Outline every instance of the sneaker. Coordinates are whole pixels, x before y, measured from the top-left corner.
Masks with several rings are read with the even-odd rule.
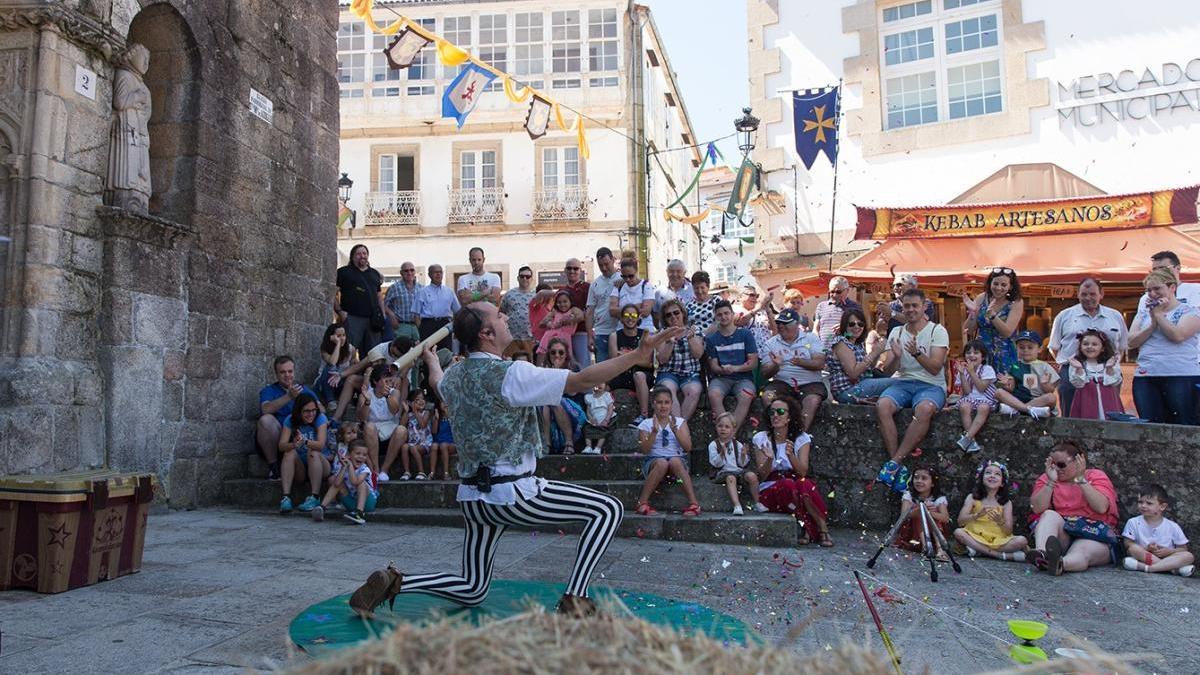
[[[367,523],[363,513],[358,510],[352,510],[343,515],[344,518],[354,523],[361,525]]]
[[[319,506],[320,502],[315,495],[309,495],[301,504],[297,509],[301,512],[310,512],[315,508]]]
[[[983,448],[976,441],[972,439],[971,443],[965,450],[968,454],[972,454],[980,452]]]
[[[975,558],[980,554],[974,549],[969,547],[965,547],[965,551],[966,555],[970,558]]]
[[[593,447],[588,447],[582,450],[581,454],[590,455],[597,455],[601,454],[599,448],[592,446]]]
[[[276,462],[270,464],[268,471],[268,480],[280,480],[280,464],[277,460]]]
[[[421,481],[423,481],[427,479],[426,475],[423,473],[419,472],[414,476],[414,480]]]
[[[324,518],[324,508],[319,505],[312,509],[311,514],[312,520],[315,522],[322,522]]]
[[[910,473],[906,466],[900,465],[899,469],[896,473],[894,482],[890,485],[894,492],[903,493],[908,489],[910,477]]]
[[[1131,571],[1139,571],[1140,564],[1132,557],[1127,556],[1123,560],[1123,565],[1124,569]]]
[[[901,466],[893,460],[888,460],[881,468],[877,474],[876,481],[884,484],[890,487],[895,481],[896,474]]]
[[[1019,415],[1019,413],[1016,409],[1005,403],[1000,403],[999,408],[999,412],[1004,415],[1012,417]]]
[[[1024,551],[1017,551],[1009,553],[1001,553],[1001,560],[1008,561],[1025,562],[1026,558],[1026,555]]]
[[[1194,564],[1189,564],[1181,567],[1177,569],[1172,571],[1173,574],[1183,577],[1191,577],[1194,572]]]
[[[639,415],[631,422],[630,427],[636,428],[647,418],[643,415]]]
[[[1029,408],[1029,414],[1032,418],[1037,419],[1049,418],[1051,415],[1051,408],[1044,406],[1034,406]]]
[[[964,452],[970,452],[969,449],[970,445],[973,441],[964,434],[956,441],[957,446]]]
[[[758,513],[765,513],[769,512],[769,508],[761,503],[757,502],[753,504],[753,510]]]
[[[279,509],[281,514],[289,514],[293,509],[293,505],[292,501],[289,496],[284,496],[281,501]]]
[[[736,505],[732,510],[732,514],[740,516],[745,514],[743,507],[740,505]]]
[[[378,482],[389,482],[390,478],[387,472],[382,471],[377,474],[377,478]]]
[[[400,481],[409,481],[412,477],[410,473],[408,472],[404,472],[399,478]]]

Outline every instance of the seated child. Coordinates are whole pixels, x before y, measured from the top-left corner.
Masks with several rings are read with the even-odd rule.
[[[701,513],[689,474],[688,455],[692,448],[690,432],[685,419],[671,415],[674,394],[669,389],[657,386],[652,393],[653,415],[638,424],[640,451],[648,456],[643,465],[643,473],[646,478],[639,497],[636,512],[642,515],[653,515],[658,512],[648,504],[650,496],[670,471],[680,480],[689,504],[682,514],[686,516],[696,516]]]
[[[1122,535],[1128,556],[1123,563],[1127,570],[1149,572],[1168,572],[1187,577],[1192,576],[1194,569],[1194,555],[1187,549],[1188,541],[1180,526],[1163,515],[1170,505],[1170,498],[1164,488],[1155,483],[1139,492],[1138,505],[1140,515],[1128,520]]]
[[[451,470],[449,460],[450,455],[457,453],[448,416],[448,412],[444,401],[439,399],[437,403],[437,430],[432,439],[433,444],[431,454],[440,454],[444,468],[441,476],[441,480],[448,481],[452,479]],[[433,479],[432,466],[431,468],[430,478]]]
[[[1041,336],[1033,331],[1026,330],[1017,334],[1015,341],[1019,362],[1012,367],[1011,372],[998,374],[996,396],[1001,413],[1012,416],[1024,413],[1036,419],[1049,417],[1057,402],[1056,385],[1060,378],[1058,372],[1047,363],[1037,358],[1041,348]]]
[[[716,439],[710,443],[708,449],[710,465],[717,470],[714,479],[718,483],[724,483],[728,491],[735,515],[743,515],[744,511],[740,501],[737,485],[740,479],[748,486],[751,498],[751,508],[759,513],[768,512],[767,507],[759,503],[759,482],[756,472],[747,469],[750,459],[746,446],[735,438],[734,417],[729,413],[721,413],[715,421]]]
[[[615,402],[605,383],[597,384],[584,398],[587,414],[587,420],[583,430],[586,446],[581,454],[600,454],[607,435],[607,431],[613,419]]]
[[[356,441],[349,447],[348,456],[340,455],[334,481],[326,493],[320,505],[313,512],[313,521],[321,521],[325,510],[336,498],[346,510],[345,518],[357,524],[366,524],[365,513],[374,511],[378,496],[378,489],[368,463],[368,450],[365,443]]]
[[[368,449],[368,455],[371,468],[378,475],[380,482],[388,482],[388,473],[396,458],[401,452],[407,439],[407,431],[401,424],[404,408],[404,393],[406,380],[402,379],[400,387],[396,387],[397,374],[388,366],[377,366],[372,369],[362,385],[358,403],[358,418],[363,424],[363,436]],[[380,442],[388,442],[382,466],[377,464],[380,450]]]
[[[986,345],[980,340],[972,340],[964,346],[963,354],[965,365],[960,366],[957,377],[963,394],[958,403],[964,433],[956,443],[966,453],[978,453],[982,448],[974,438],[983,427],[996,403],[995,390],[996,373],[992,367],[986,363],[988,357]]]
[[[1026,537],[1013,535],[1013,505],[1010,500],[1007,467],[1000,462],[988,461],[978,466],[973,492],[966,497],[958,518],[960,527],[954,531],[954,538],[966,548],[969,556],[983,555],[1004,560],[1025,561]]]
[[[948,501],[941,491],[935,469],[929,466],[919,466],[913,470],[910,481],[910,490],[905,490],[902,496],[902,512],[909,514],[897,534],[894,545],[911,551],[924,552],[926,543],[925,530],[920,509],[916,507],[918,501],[925,504],[928,513],[932,518],[931,526],[936,527],[945,535],[949,525]],[[948,557],[938,542],[938,538],[934,534],[934,540],[930,542],[934,549],[937,561],[947,561]]]
[[[412,391],[409,396],[409,412],[407,416],[408,442],[402,455],[402,465],[404,472],[399,479],[403,481],[413,478],[418,481],[428,478],[424,472],[424,456],[431,455],[432,445],[433,413],[428,409],[424,390],[419,388]],[[416,463],[417,472],[414,477],[410,471],[410,459]],[[431,457],[431,475],[435,468],[436,458]]]

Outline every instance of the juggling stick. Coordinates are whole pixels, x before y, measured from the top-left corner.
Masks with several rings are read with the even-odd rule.
[[[421,341],[407,352],[396,359],[393,363],[395,367],[402,371],[418,359],[427,347],[431,345],[435,345],[451,335],[451,325],[447,324],[436,331],[428,337]]]
[[[898,675],[903,675],[900,665],[900,658],[896,653],[894,645],[890,637],[884,628],[878,613],[866,589],[859,572],[855,570],[854,575],[879,633],[891,660],[892,665]]]

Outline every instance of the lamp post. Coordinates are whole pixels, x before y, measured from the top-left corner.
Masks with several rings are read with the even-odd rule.
[[[753,135],[757,130],[760,122],[759,118],[752,115],[752,108],[746,107],[742,109],[743,115],[735,121],[735,128],[739,136],[739,148],[742,152],[744,156],[749,154],[754,148]]]
[[[353,180],[349,178],[346,172],[342,172],[337,184],[340,204],[338,221],[342,223],[341,210],[345,209],[349,215],[350,228],[356,227],[356,212],[350,208],[348,203],[352,192]]]

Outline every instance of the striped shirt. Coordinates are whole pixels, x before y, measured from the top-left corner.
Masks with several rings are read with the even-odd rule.
[[[415,309],[416,305],[416,295],[423,286],[415,281],[412,289],[407,288],[403,281],[398,281],[390,286],[385,296],[385,306],[396,316],[399,321],[407,323],[418,323],[420,317],[416,315]]]

